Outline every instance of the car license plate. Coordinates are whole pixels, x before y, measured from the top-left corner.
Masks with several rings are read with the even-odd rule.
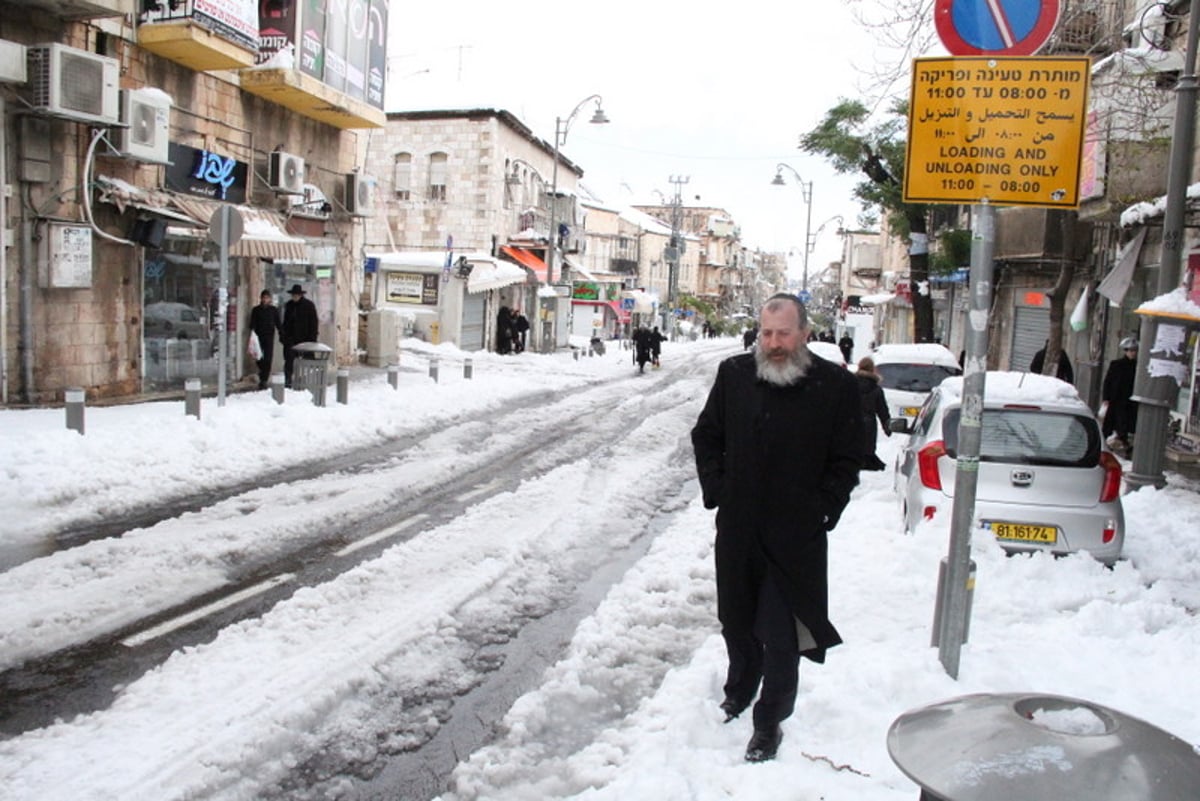
[[[911,417],[915,417],[919,414],[920,408],[918,407],[904,407],[901,411],[904,416]]]
[[[1057,529],[1052,526],[1033,525],[996,521],[987,521],[985,525],[994,535],[998,539],[1009,541],[1031,542],[1053,544],[1057,542]]]

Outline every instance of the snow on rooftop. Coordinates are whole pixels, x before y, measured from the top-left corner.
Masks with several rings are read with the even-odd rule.
[[[876,364],[899,363],[936,364],[955,368],[959,367],[958,360],[951,351],[944,346],[936,343],[887,343],[879,346],[870,354]]]
[[[1165,212],[1167,201],[1167,196],[1163,195],[1151,201],[1145,201],[1133,204],[1123,211],[1120,218],[1121,227],[1128,227],[1144,224],[1149,220],[1162,216]],[[1200,183],[1189,185],[1186,190],[1186,199],[1191,200],[1200,197]]]

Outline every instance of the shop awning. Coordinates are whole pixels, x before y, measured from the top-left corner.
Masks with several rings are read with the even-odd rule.
[[[240,240],[229,249],[232,256],[259,258],[271,260],[287,260],[304,263],[308,262],[308,249],[306,240],[286,233],[284,216],[279,213],[249,206],[237,205],[237,209],[243,218],[243,234]],[[172,195],[172,203],[187,214],[199,225],[206,229],[213,213],[223,205],[218,202]],[[206,235],[201,230],[198,235]]]
[[[98,202],[108,203],[116,206],[119,211],[123,212],[128,208],[142,210],[174,221],[193,224],[194,220],[191,216],[171,207],[171,198],[167,193],[143,189],[117,178],[97,174],[95,178]]]
[[[618,322],[623,323],[629,323],[631,320],[631,314],[629,311],[622,309],[620,301],[613,300],[608,302],[608,304],[616,315]]]
[[[896,296],[894,293],[883,293],[861,296],[859,300],[860,304],[864,306],[882,305],[895,300]]]
[[[531,251],[520,247],[504,245],[500,247],[500,252],[517,263],[534,272],[539,282],[545,283],[547,276],[547,266],[543,260]]]
[[[506,261],[489,259],[485,260],[477,260],[467,259],[472,268],[467,279],[467,293],[476,293],[499,288],[526,281],[527,275],[524,270]]]
[[[596,276],[588,271],[579,260],[570,255],[564,254],[563,259],[564,263],[570,270],[572,274],[573,280],[597,281]]]

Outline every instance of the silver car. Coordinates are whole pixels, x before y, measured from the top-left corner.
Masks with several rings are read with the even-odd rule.
[[[891,417],[915,417],[931,390],[946,378],[962,373],[958,361],[949,349],[937,343],[917,344],[882,344],[870,353],[879,376]]]
[[[1121,556],[1126,528],[1121,500],[1122,467],[1105,443],[1098,420],[1071,385],[1050,376],[1011,372],[987,372],[974,525],[989,530],[1008,552],[1048,551],[1059,555],[1082,551],[1109,565]],[[912,531],[922,520],[948,520],[953,509],[958,435],[963,385],[962,376],[945,379],[933,390],[914,421],[904,417],[892,420],[891,431],[911,435],[896,459],[895,488],[901,500],[905,530]]]

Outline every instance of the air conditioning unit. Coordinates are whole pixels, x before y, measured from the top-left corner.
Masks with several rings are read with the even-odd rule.
[[[49,115],[81,122],[103,125],[116,125],[120,118],[119,85],[119,64],[117,60],[57,43],[47,43],[28,47],[27,52],[28,81],[33,93],[31,105],[34,110]]]
[[[268,183],[271,189],[278,194],[289,194],[300,195],[304,194],[305,162],[300,156],[280,151],[276,151],[269,154]]]
[[[127,127],[118,128],[115,133],[115,148],[125,157],[147,162],[169,164],[168,152],[169,118],[172,102],[166,94],[158,90],[135,89],[120,91],[121,123]]]
[[[355,173],[347,173],[345,188],[345,207],[350,215],[360,217],[369,217],[374,215],[374,194],[376,181],[373,177]]]

